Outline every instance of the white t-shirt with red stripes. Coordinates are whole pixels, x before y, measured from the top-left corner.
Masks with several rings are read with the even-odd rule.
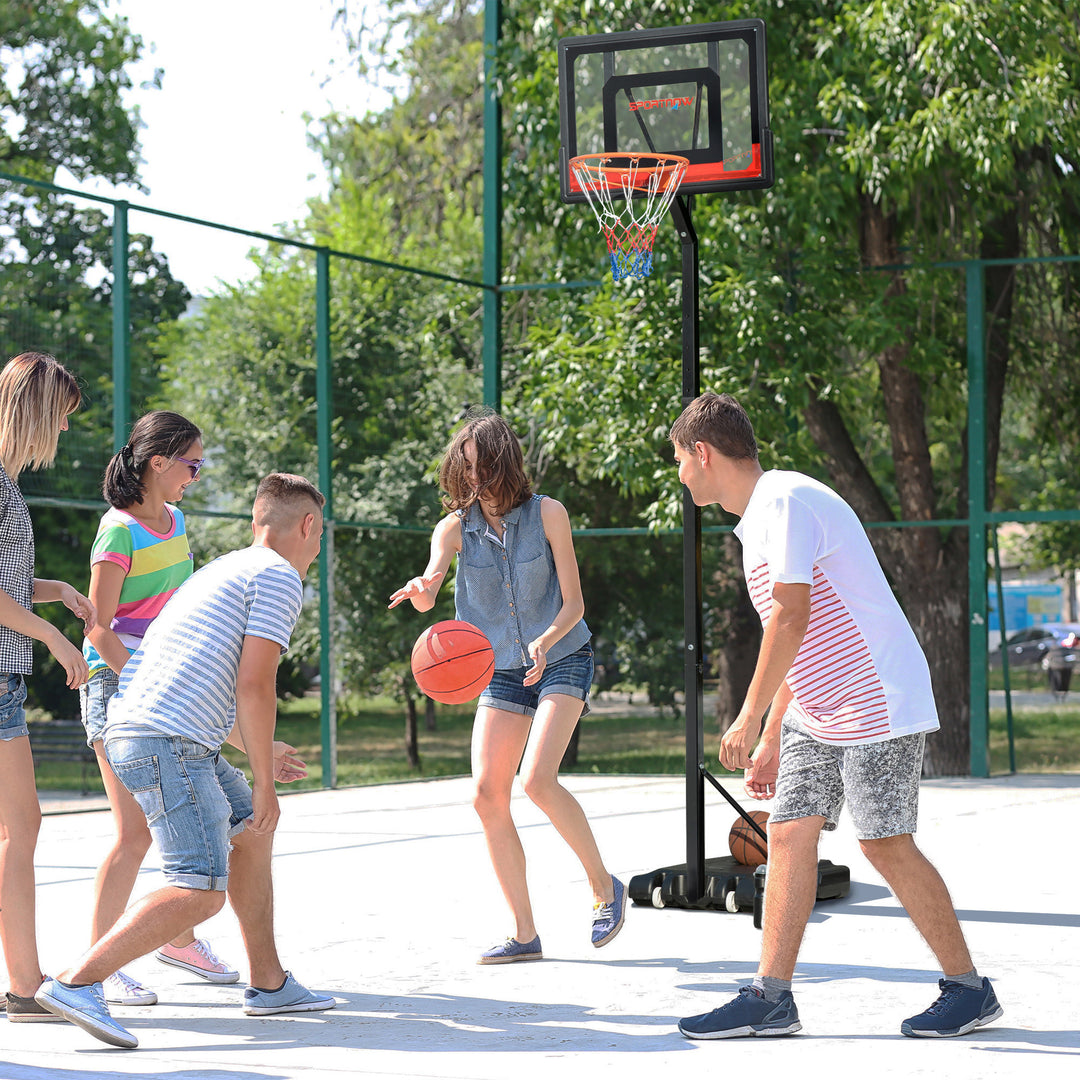
[[[773,586],[777,583],[811,584],[811,612],[807,632],[786,679],[794,697],[790,710],[810,735],[833,745],[858,745],[939,729],[929,670],[924,654],[887,581],[861,523],[849,505],[828,487],[798,472],[774,470],[762,474],[735,532],[743,546],[743,562],[749,593],[764,626],[771,612]]]

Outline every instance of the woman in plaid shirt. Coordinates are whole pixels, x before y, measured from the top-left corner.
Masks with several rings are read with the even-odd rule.
[[[68,583],[34,577],[34,537],[28,509],[16,481],[23,469],[48,467],[55,458],[59,433],[68,428],[67,417],[80,405],[81,395],[74,377],[50,355],[24,352],[11,360],[0,372],[0,938],[10,982],[5,1004],[9,1021],[45,1020],[54,1018],[32,1000],[43,979],[36,949],[34,853],[41,819],[23,704],[26,696],[25,677],[32,670],[32,639],[43,642],[65,671],[69,687],[75,689],[88,679],[88,666],[80,651],[58,629],[32,612],[33,603],[60,600],[92,630],[97,618],[92,603]]]

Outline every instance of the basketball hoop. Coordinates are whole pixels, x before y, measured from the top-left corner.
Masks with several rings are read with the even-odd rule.
[[[645,278],[651,274],[653,259],[653,246],[658,227],[678,191],[689,162],[687,158],[673,155],[604,153],[583,155],[572,158],[568,164],[571,176],[585,196],[596,217],[607,244],[614,281],[627,277]],[[625,198],[625,206],[617,211],[614,204],[614,198]]]

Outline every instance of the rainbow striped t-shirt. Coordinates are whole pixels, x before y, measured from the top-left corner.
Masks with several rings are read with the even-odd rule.
[[[192,557],[188,544],[183,513],[175,507],[167,506],[173,524],[167,533],[160,534],[141,523],[125,510],[112,508],[102,516],[91,554],[91,566],[103,561],[111,561],[126,571],[117,609],[110,626],[131,653],[138,648],[147,629],[172,595],[193,573]],[[88,639],[84,643],[83,652],[91,674],[108,666]]]

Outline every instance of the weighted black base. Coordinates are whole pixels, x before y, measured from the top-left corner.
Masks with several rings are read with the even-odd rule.
[[[704,888],[703,896],[693,901],[688,898],[686,864],[666,867],[631,878],[628,888],[629,897],[636,904],[661,908],[669,906],[682,908],[723,910],[733,913],[743,910],[755,912],[755,925],[760,926],[760,898],[764,884],[764,867],[756,868],[740,864],[731,856],[705,859]],[[843,898],[849,893],[850,873],[846,866],[834,864],[828,860],[819,860],[816,900]]]

